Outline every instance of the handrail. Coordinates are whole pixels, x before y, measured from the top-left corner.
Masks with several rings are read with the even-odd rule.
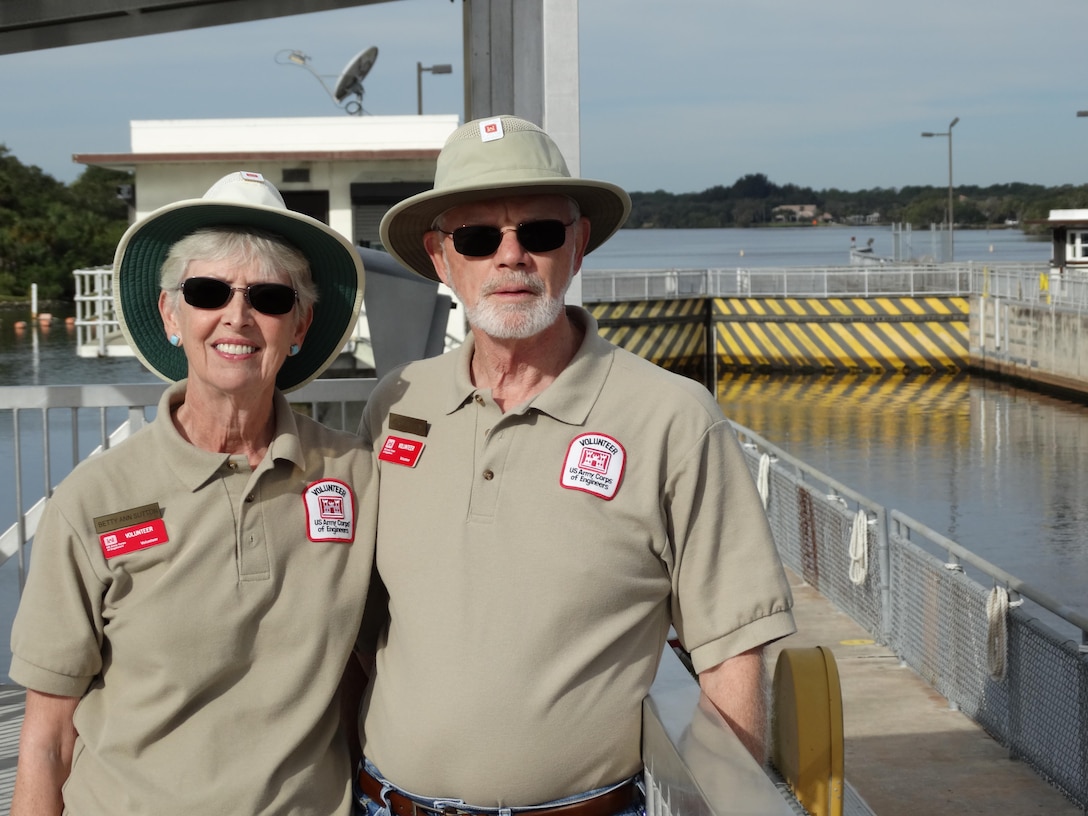
[[[1037,587],[1005,571],[919,521],[898,510],[882,507],[830,476],[808,465],[749,429],[735,422],[731,423],[741,440],[748,439],[752,441],[751,447],[768,452],[780,461],[789,464],[798,474],[799,479],[806,482],[816,481],[832,489],[837,496],[848,498],[875,514],[877,530],[883,532],[883,539],[879,544],[881,551],[886,549],[887,533],[884,529],[886,519],[888,524],[907,530],[916,532],[927,537],[932,544],[977,569],[988,577],[1036,604],[1079,631],[1082,644],[1088,645],[1088,617],[1070,608]],[[887,576],[882,576],[882,590],[886,593]],[[880,558],[881,563],[886,563],[887,558]]]
[[[910,541],[910,532],[914,531],[923,535],[933,544],[944,550],[949,555],[949,567],[958,566],[959,561],[966,562],[1008,589],[1029,600],[1058,617],[1080,629],[1082,644],[1088,645],[1088,617],[1067,606],[1042,590],[1016,577],[922,523],[899,511],[891,510],[890,517],[892,524],[907,531],[906,539]]]
[[[707,297],[872,297],[997,296],[1037,303],[1081,309],[1088,308],[1088,272],[1081,270],[1061,270],[1044,263],[1022,262],[969,262],[957,263],[907,264],[877,264],[825,267],[744,267],[588,270],[582,272],[582,300],[587,303],[639,300],[668,300]]]
[[[71,415],[69,443],[72,449],[72,468],[79,459],[79,426],[75,415],[81,409],[97,410],[99,414],[99,444],[92,452],[110,447],[145,423],[145,410],[156,405],[165,387],[164,383],[34,386],[0,386],[0,410],[12,411],[15,456],[13,462],[17,521],[0,534],[0,566],[15,555],[19,556],[19,584],[21,589],[25,572],[25,547],[36,531],[44,504],[56,483],[68,473],[67,469],[54,479],[51,470],[50,411],[67,408]],[[338,379],[318,379],[287,395],[293,405],[305,405],[312,416],[318,416],[322,405],[339,406],[338,414],[325,412],[324,421],[332,426],[355,431],[358,411],[349,411],[348,405],[363,405],[377,383],[373,378],[342,378]],[[43,444],[43,495],[28,507],[24,507],[22,492],[23,455],[20,424],[20,413],[41,412]],[[127,408],[126,419],[113,429],[107,428],[106,410]]]

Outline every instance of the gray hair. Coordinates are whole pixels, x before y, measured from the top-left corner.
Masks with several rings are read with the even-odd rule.
[[[167,293],[170,309],[177,310],[181,284],[190,262],[231,260],[240,264],[256,264],[259,276],[268,279],[278,279],[283,272],[289,276],[291,287],[297,291],[300,309],[303,313],[319,300],[319,292],[312,279],[308,259],[295,246],[276,234],[253,228],[213,227],[196,230],[172,245],[162,266],[160,276],[160,289]]]

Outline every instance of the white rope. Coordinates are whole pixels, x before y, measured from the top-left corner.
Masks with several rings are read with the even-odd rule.
[[[1009,596],[1005,587],[995,586],[988,597],[986,608],[988,624],[987,651],[988,666],[991,677],[996,680],[1004,679],[1006,668],[1007,642],[1007,617],[1009,606]]]
[[[866,580],[868,568],[868,519],[864,510],[858,510],[853,521],[849,545],[849,554],[850,558],[849,575],[850,581],[856,585],[862,585]]]
[[[769,495],[769,480],[770,458],[767,453],[762,453],[759,460],[757,478],[757,487],[762,503],[764,509],[767,510]]]

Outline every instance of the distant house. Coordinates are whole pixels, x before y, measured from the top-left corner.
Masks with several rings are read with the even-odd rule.
[[[867,215],[852,215],[848,216],[844,219],[845,223],[852,225],[874,225],[879,224],[881,220],[881,216],[879,212],[874,212]]]
[[[815,205],[781,205],[770,211],[771,217],[778,221],[787,221],[802,222],[815,221],[821,218],[819,208]]]

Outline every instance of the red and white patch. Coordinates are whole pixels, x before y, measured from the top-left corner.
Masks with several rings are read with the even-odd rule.
[[[101,534],[99,538],[104,556],[108,559],[158,545],[169,541],[164,521],[158,518],[128,527]]]
[[[571,442],[566,455],[560,482],[562,487],[589,493],[609,501],[616,495],[623,477],[626,453],[622,445],[612,437],[601,434],[587,433],[577,437]]]
[[[346,483],[333,479],[315,481],[307,487],[303,494],[304,503],[307,517],[308,539],[317,542],[350,542],[354,541],[355,525],[355,502],[352,490]]]
[[[388,435],[378,454],[378,460],[411,467],[415,467],[418,462],[424,448],[424,443],[420,441],[406,438]]]
[[[501,118],[496,117],[482,121],[479,126],[480,137],[482,142],[487,142],[497,140],[503,138],[504,134],[503,124]]]

